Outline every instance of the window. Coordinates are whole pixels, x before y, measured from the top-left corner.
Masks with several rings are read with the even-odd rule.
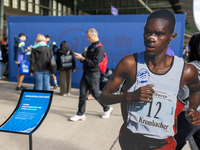
[[[4,0],[4,6],[10,6],[10,0]]]
[[[68,14],[66,14],[67,12],[67,8],[64,4],[63,6],[63,14],[64,16]]]
[[[62,4],[60,3],[58,3],[58,16],[61,16],[62,12],[61,13],[62,9]]]
[[[54,0],[53,1],[53,16],[56,16],[57,14],[57,2]]]
[[[35,0],[35,5],[36,3],[35,8],[35,13],[37,14],[41,13],[39,11],[39,3],[40,5],[39,0]]]
[[[33,0],[28,0],[28,12],[33,12]]]
[[[20,9],[25,11],[26,9],[26,5],[25,1],[23,1],[21,0],[20,5]]]
[[[12,7],[17,9],[18,7],[18,0],[12,0]]]

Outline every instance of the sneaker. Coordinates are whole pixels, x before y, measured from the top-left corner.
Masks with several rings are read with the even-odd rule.
[[[113,107],[110,107],[108,111],[105,111],[103,115],[101,117],[102,119],[106,119],[109,118],[113,111]]]
[[[67,95],[72,95],[69,93],[67,93]]]
[[[26,87],[22,86],[21,87],[22,89],[26,89]]]
[[[67,96],[67,94],[62,94],[62,96]]]
[[[25,88],[20,87],[16,87],[16,91],[20,91],[24,89]]]
[[[54,88],[52,89],[57,89],[58,85],[59,84],[54,84]]]
[[[81,115],[76,115],[72,117],[70,117],[70,121],[76,122],[77,121],[82,121],[86,119],[86,117],[83,113],[83,115],[79,116]]]

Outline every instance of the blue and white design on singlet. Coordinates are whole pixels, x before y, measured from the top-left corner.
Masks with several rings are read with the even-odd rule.
[[[174,132],[173,128],[175,117],[175,112],[177,101],[177,94],[180,87],[180,83],[183,71],[184,65],[184,59],[174,56],[171,68],[164,74],[157,74],[150,71],[144,60],[144,52],[137,53],[137,70],[136,81],[134,85],[127,91],[130,92],[137,90],[140,87],[144,86],[148,84],[154,84],[153,88],[155,92],[153,96],[153,100],[149,103],[143,102],[128,102],[127,107],[128,110],[127,127],[130,130],[134,133],[139,133],[144,135],[144,136],[156,139],[164,139],[170,136],[174,136]]]

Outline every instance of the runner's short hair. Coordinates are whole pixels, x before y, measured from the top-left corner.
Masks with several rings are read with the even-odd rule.
[[[176,23],[176,19],[174,14],[169,10],[165,9],[161,9],[157,10],[151,13],[148,17],[146,22],[147,22],[152,19],[156,19],[156,18],[168,20],[169,24],[168,23],[168,28],[171,34],[172,32],[173,34],[175,27]]]

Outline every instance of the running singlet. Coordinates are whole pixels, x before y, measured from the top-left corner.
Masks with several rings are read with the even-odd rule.
[[[174,125],[175,112],[177,103],[177,94],[180,87],[180,83],[183,71],[184,65],[184,60],[174,55],[171,68],[164,74],[156,74],[150,71],[144,60],[144,52],[139,52],[141,53],[137,53],[137,70],[136,81],[134,85],[127,91],[130,92],[137,90],[140,87],[144,86],[148,84],[154,84],[153,88],[155,92],[153,96],[153,100],[149,103],[143,102],[128,102],[128,108],[127,128],[134,133],[139,133],[144,135],[144,136],[156,139],[164,139],[174,135],[173,125]]]

